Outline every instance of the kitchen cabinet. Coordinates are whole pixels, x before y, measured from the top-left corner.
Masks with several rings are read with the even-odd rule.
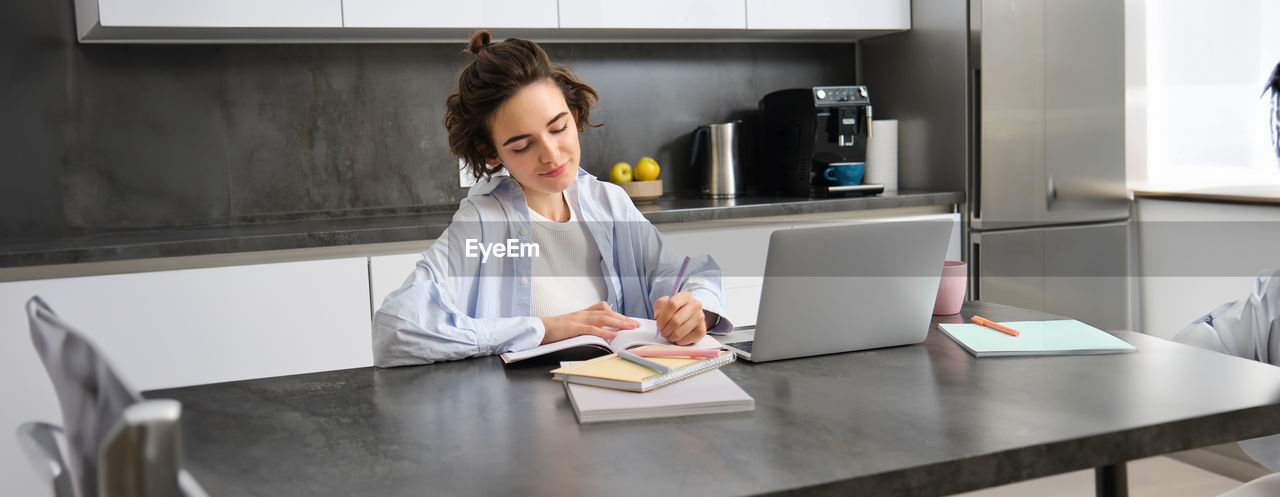
[[[421,252],[413,252],[415,253],[374,256],[369,258],[370,314],[377,310],[388,295],[402,286],[410,275],[415,269],[417,262],[422,259]],[[432,242],[426,242],[424,246],[429,247]]]
[[[148,43],[161,42],[396,42],[463,43],[475,28],[496,29],[496,37],[516,36],[546,42],[782,41],[845,42],[910,29],[910,0],[806,0],[782,4],[753,0],[656,0],[648,2],[613,2],[594,0],[489,0],[466,2],[435,0],[225,0],[76,0],[77,26],[80,42]]]
[[[746,0],[746,13],[747,29],[760,30],[784,29],[791,30],[908,30],[911,25],[910,2],[885,0],[846,0],[842,1],[820,0],[794,0],[783,2],[768,0]]]
[[[372,28],[558,28],[558,9],[556,0],[528,0],[524,1],[488,0],[461,2],[454,0],[343,0],[342,7],[344,27]]]
[[[32,295],[39,295],[58,313],[97,343],[137,388],[150,389],[372,365],[368,292],[367,257],[337,259],[0,283],[0,323],[6,331],[26,329],[24,304]],[[35,357],[29,339],[20,333],[5,333],[4,355]],[[22,377],[16,373],[6,366],[6,377]]]
[[[1139,192],[1136,201],[1136,237],[1140,298],[1140,331],[1168,339],[1191,323],[1221,304],[1242,299],[1254,292],[1258,274],[1271,269],[1280,269],[1280,258],[1275,254],[1280,241],[1280,202],[1264,203],[1252,198],[1243,204],[1242,198],[1183,197]]]
[[[560,28],[648,29],[747,29],[746,15],[742,0],[655,0],[644,2],[613,2],[594,0],[559,0]]]
[[[337,0],[75,0],[78,30],[82,38],[90,31],[114,28],[308,28],[342,26],[342,0]]]

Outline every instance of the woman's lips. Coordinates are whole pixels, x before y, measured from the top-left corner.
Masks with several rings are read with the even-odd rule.
[[[564,172],[568,164],[568,160],[566,162],[549,171],[544,173],[540,173],[539,176],[546,177],[550,178],[558,176]]]

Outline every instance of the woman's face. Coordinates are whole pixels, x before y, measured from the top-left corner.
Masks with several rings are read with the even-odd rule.
[[[497,155],[490,164],[502,163],[528,194],[536,193],[558,194],[570,186],[578,173],[580,154],[577,127],[575,117],[569,108],[560,89],[550,80],[527,85],[499,107],[492,117],[490,128]]]

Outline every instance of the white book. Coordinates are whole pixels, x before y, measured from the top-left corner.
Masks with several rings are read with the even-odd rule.
[[[625,420],[750,411],[754,411],[754,399],[720,370],[712,370],[660,388],[641,393],[569,383],[564,384],[579,423],[588,423]]]
[[[612,341],[593,335],[582,335],[541,345],[528,350],[504,353],[500,356],[505,363],[511,363],[555,352],[576,348],[593,348],[605,353],[616,352],[646,345],[655,345],[675,347],[682,347],[667,340],[659,335],[656,321],[650,319],[633,318],[641,324],[639,328],[632,330],[614,330],[619,333]],[[698,343],[684,347],[692,349],[719,349],[722,345],[709,335],[705,335]]]

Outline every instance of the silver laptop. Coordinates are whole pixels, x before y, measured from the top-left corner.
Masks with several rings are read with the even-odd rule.
[[[725,344],[743,359],[758,362],[919,343],[926,338],[953,224],[951,220],[917,220],[781,230],[771,234],[754,341]]]

